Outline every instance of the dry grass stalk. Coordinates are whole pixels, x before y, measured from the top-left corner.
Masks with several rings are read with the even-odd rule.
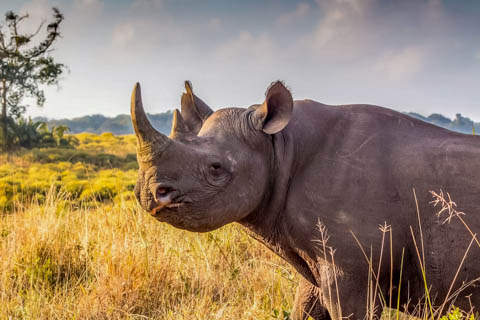
[[[334,257],[335,250],[331,247],[330,246],[329,250],[331,258],[333,271],[334,273],[334,279],[336,291],[337,305],[337,315],[339,319],[342,319],[342,311],[340,298],[339,293],[337,269],[335,262]],[[347,318],[351,316],[349,314],[349,316]]]
[[[320,235],[320,239],[314,239],[313,242],[315,242],[320,246],[318,246],[321,251],[321,253],[326,264],[327,262],[328,264],[327,252],[327,248],[328,248],[327,244],[330,237],[328,234],[328,231],[324,223],[320,220],[318,220],[317,223],[317,230],[319,231]],[[328,301],[331,309],[333,307],[333,303],[331,290],[331,286],[329,284],[328,287]]]
[[[362,252],[367,263],[369,268],[369,271],[374,279],[377,287],[379,284],[377,276],[375,272],[374,273],[373,265],[371,259],[369,259],[362,245],[351,229],[350,232],[354,238],[357,244]],[[381,289],[379,288],[378,292],[380,296],[382,307],[386,306],[386,302],[385,298]]]
[[[438,312],[439,317],[441,316],[445,306],[449,298],[450,294],[457,279],[459,273],[467,256],[470,249],[475,239],[475,237],[472,237],[472,239],[469,244],[466,250],[458,267],[454,277],[452,281],[448,291],[445,299]]]
[[[425,288],[426,304],[428,301],[428,307],[429,307],[432,320],[434,319],[433,312],[433,308],[431,299],[430,295],[430,291],[427,284],[426,273],[425,251],[424,246],[423,230],[420,216],[420,212],[419,208],[418,201],[415,190],[414,188],[413,191],[416,206],[416,210],[417,216],[421,242],[422,254],[421,261],[420,261],[422,274],[424,282]],[[410,225],[410,230],[412,235],[418,256],[419,261],[420,257],[417,245],[414,235],[412,227]]]
[[[377,280],[376,281],[374,293],[373,302],[373,306],[375,306],[377,291],[379,287],[378,279],[380,278],[380,274],[382,262],[383,254],[385,239],[385,233],[390,232],[391,228],[385,221],[383,225],[379,225],[379,229],[382,233],[382,237],[380,254],[378,268],[376,275]],[[381,307],[386,307],[386,301],[383,306]]]
[[[480,243],[477,237],[473,232],[465,221],[462,217],[466,213],[456,210],[457,205],[451,198],[449,193],[447,192],[448,201],[446,200],[444,195],[443,190],[440,190],[440,194],[434,191],[430,191],[434,199],[431,203],[435,206],[440,205],[440,210],[436,213],[439,218],[445,211],[447,214],[447,216],[443,223],[450,223],[453,217],[457,217],[460,221],[469,232],[471,236],[475,239],[475,241],[480,249]]]
[[[430,296],[430,290],[427,283],[426,274],[426,269],[424,263],[420,254],[416,239],[414,233],[413,229],[410,225],[410,230],[412,238],[414,242],[414,244],[419,262],[423,280],[424,281],[425,297],[425,303],[429,310],[432,318],[433,320],[433,309]],[[427,315],[427,308],[424,308],[425,311],[425,315]]]
[[[401,288],[403,272],[403,268],[404,258],[405,248],[402,248],[402,253],[400,269],[399,283],[398,290],[397,301],[396,316],[396,320],[399,320],[400,312],[400,306]],[[408,310],[408,308],[405,308],[405,310]]]

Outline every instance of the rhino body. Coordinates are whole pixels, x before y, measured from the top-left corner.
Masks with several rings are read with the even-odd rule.
[[[137,85],[132,98],[132,117],[138,141],[139,178],[136,189],[137,197],[144,208],[159,220],[187,230],[202,232],[215,229],[227,223],[236,222],[244,226],[249,233],[293,266],[302,275],[292,315],[293,319],[338,319],[349,316],[353,319],[363,319],[365,315],[369,282],[369,265],[366,260],[372,256],[374,273],[379,275],[377,294],[381,293],[387,303],[397,300],[401,261],[403,251],[402,285],[400,295],[402,305],[410,301],[411,307],[421,299],[425,291],[421,268],[424,255],[427,282],[432,286],[430,295],[437,305],[442,305],[472,236],[455,216],[450,223],[444,223],[446,212],[437,217],[439,206],[433,208],[431,191],[446,191],[458,204],[458,210],[467,213],[462,218],[474,232],[480,230],[480,138],[449,131],[385,108],[369,105],[328,106],[311,100],[295,101],[282,83],[276,82],[267,90],[265,103],[247,108],[226,108],[214,112],[192,92],[191,85],[187,82],[181,112],[175,111],[171,137],[165,137],[154,130],[146,119],[140,99],[140,90]],[[458,273],[452,293],[464,283],[480,277],[480,249],[474,241]],[[474,306],[480,307],[480,289],[472,284],[459,293],[455,305],[470,310],[469,298]],[[391,230],[393,250],[389,249],[389,235],[387,231],[382,255],[382,235],[379,224]],[[379,295],[375,300],[377,316],[381,311]],[[390,278],[391,257],[393,261],[393,274]]]

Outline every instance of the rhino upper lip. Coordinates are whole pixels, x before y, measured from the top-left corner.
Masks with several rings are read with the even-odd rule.
[[[190,203],[193,201],[187,196],[181,195],[171,200],[170,204],[160,205],[154,208],[152,213],[155,215],[160,211],[165,208],[172,209],[177,209],[183,206],[188,203]]]
[[[180,195],[173,199],[171,205],[176,204],[180,204],[191,203],[192,201],[189,196],[184,195]]]
[[[176,208],[180,207],[184,205],[184,203],[171,203],[173,204],[166,205],[166,207],[171,208]]]

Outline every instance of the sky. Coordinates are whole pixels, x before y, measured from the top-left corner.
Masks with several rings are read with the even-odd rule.
[[[51,6],[57,7],[66,15],[61,27],[62,37],[56,44],[51,56],[70,67],[58,86],[45,88],[46,102],[42,109],[32,105],[27,115],[54,118],[74,117],[91,114],[117,115],[129,113],[130,93],[136,81],[141,82],[146,112],[157,113],[179,107],[184,80],[191,80],[196,94],[215,109],[225,107],[245,107],[263,101],[265,90],[272,81],[283,80],[292,91],[294,99],[310,99],[329,104],[369,103],[403,111],[411,111],[426,115],[437,112],[453,118],[457,112],[480,122],[480,0],[319,0],[315,1],[269,0],[262,1],[188,0],[1,0],[0,11],[29,12],[30,18],[23,27],[30,31],[43,18],[51,18]]]

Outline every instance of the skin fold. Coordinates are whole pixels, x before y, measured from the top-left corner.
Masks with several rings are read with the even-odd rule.
[[[450,223],[444,223],[446,212],[437,217],[440,208],[432,205],[431,191],[448,193],[466,215],[462,217],[474,232],[480,231],[480,138],[449,131],[385,108],[371,105],[328,106],[311,100],[293,101],[290,91],[280,82],[275,82],[267,89],[265,101],[247,108],[226,108],[215,111],[194,94],[190,83],[186,81],[186,90],[181,99],[181,112],[176,109],[170,137],[162,135],[151,126],[144,112],[138,83],[132,95],[132,119],[138,142],[139,175],[135,193],[143,208],[158,220],[193,232],[207,232],[233,222],[241,224],[249,234],[291,264],[302,276],[296,296],[292,319],[339,319],[343,316],[361,320],[365,317],[369,278],[368,257],[372,257],[372,268],[378,276],[377,296],[375,300],[375,316],[381,314],[380,293],[387,303],[397,299],[402,251],[404,255],[400,296],[401,304],[418,302],[425,293],[420,261],[425,257],[426,276],[434,304],[442,305],[472,236],[455,216]],[[474,243],[460,269],[453,287],[454,292],[462,283],[480,278],[480,248]],[[480,306],[480,288],[471,285],[458,295],[455,305],[469,311],[468,294],[474,306]],[[391,230],[393,249],[390,253],[388,230],[381,260],[382,236],[379,224]],[[418,216],[415,195],[418,201]]]

